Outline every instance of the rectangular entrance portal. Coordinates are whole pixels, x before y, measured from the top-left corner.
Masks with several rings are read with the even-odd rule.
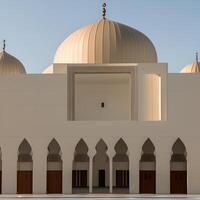
[[[99,187],[105,187],[105,170],[99,170]]]
[[[155,171],[153,171],[141,170],[140,173],[140,193],[142,193],[155,194],[156,190],[156,186],[155,182],[156,184],[155,175]]]
[[[73,170],[72,173],[72,187],[86,187],[88,186],[87,181],[87,170]]]
[[[32,171],[17,171],[17,193],[20,194],[32,194]]]
[[[129,171],[127,170],[116,170],[116,187],[121,188],[128,188],[129,186]]]
[[[52,171],[47,171],[47,193],[50,194],[62,193],[62,170],[56,170]]]
[[[187,194],[187,171],[171,171],[170,174],[170,188],[171,194]]]

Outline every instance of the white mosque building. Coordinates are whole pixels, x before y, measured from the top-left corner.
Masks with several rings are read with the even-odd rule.
[[[138,194],[142,193],[157,194],[200,194],[200,109],[199,105],[200,99],[200,63],[197,58],[193,63],[187,66],[179,73],[168,73],[167,63],[158,63],[156,50],[150,39],[142,33],[132,27],[107,19],[104,4],[103,13],[103,18],[78,30],[67,37],[61,44],[56,51],[53,64],[46,69],[42,74],[27,74],[24,66],[19,60],[6,52],[5,45],[0,55],[0,161],[0,188],[2,194],[45,194],[60,193],[64,194],[81,193],[125,193]]]

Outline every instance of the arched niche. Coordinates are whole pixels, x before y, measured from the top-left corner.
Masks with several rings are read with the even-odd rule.
[[[145,142],[142,147],[142,152],[140,162],[140,193],[150,193],[154,194],[156,191],[156,164],[155,149],[154,145],[150,139],[148,138]]]
[[[88,193],[89,191],[89,157],[87,153],[88,153],[88,147],[84,140],[82,138],[77,144],[75,148],[74,155],[73,165],[72,178],[72,192],[75,193]]]
[[[107,152],[108,148],[106,144],[102,138],[97,144],[96,147],[96,153],[93,159],[93,191],[99,193],[107,193],[109,189],[109,158],[106,152]]]
[[[62,157],[61,159],[62,154],[60,146],[56,140],[57,139],[52,139],[48,146],[47,165],[47,193],[51,194],[62,193]]]
[[[186,148],[184,144],[181,140],[182,139],[178,138],[172,147],[172,152],[170,164],[170,190],[172,194],[186,194],[187,192],[187,155]]]
[[[126,144],[122,138],[120,138],[117,143],[116,143],[114,148],[116,153],[114,157],[113,158],[113,192],[116,193],[129,193],[129,158],[127,154],[128,150],[127,144]]]
[[[24,139],[19,146],[18,151],[17,171],[17,193],[20,194],[31,194],[32,192],[32,176],[33,166],[32,153],[32,149],[30,145],[26,139]]]

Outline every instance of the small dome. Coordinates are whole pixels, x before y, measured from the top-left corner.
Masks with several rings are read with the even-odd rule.
[[[42,73],[43,74],[52,74],[53,72],[53,65],[51,65],[47,67]]]
[[[200,62],[193,62],[193,63],[188,65],[181,70],[180,73],[195,73],[200,72]]]
[[[6,52],[7,51],[4,51],[0,52],[0,75],[13,75],[22,74],[26,74],[26,71],[23,65],[18,59],[11,55]]]
[[[55,63],[101,63],[157,63],[157,56],[155,48],[152,42],[142,33],[131,27],[106,19],[101,19],[95,23],[91,24],[80,29],[73,33],[68,37],[64,40],[58,48],[55,55],[54,62]]]
[[[196,58],[195,62],[192,63],[184,67],[180,72],[181,73],[196,73],[200,72],[200,62],[198,60],[198,53],[196,54]]]

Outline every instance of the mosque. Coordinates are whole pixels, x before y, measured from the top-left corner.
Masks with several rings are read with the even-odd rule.
[[[199,105],[200,99],[200,63],[197,55],[195,61],[187,66],[179,73],[168,73],[168,63],[158,63],[156,50],[151,40],[141,32],[129,26],[107,19],[106,14],[106,4],[103,4],[103,17],[96,22],[79,29],[67,37],[60,45],[56,51],[53,64],[46,68],[42,74],[27,74],[25,68],[21,62],[7,52],[4,44],[3,50],[0,54],[0,155],[0,193],[5,194],[75,194],[91,193],[170,194],[200,194],[200,122],[199,117],[200,109]]]

